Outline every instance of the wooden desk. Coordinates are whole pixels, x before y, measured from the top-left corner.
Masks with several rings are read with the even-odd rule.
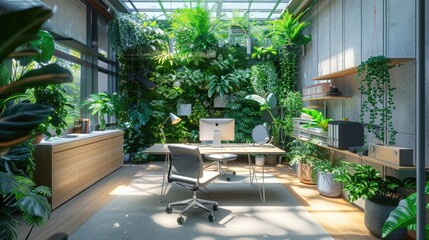
[[[264,166],[261,167],[262,171],[262,191],[258,184],[258,180],[256,176],[256,166],[252,163],[250,155],[252,154],[271,155],[278,155],[285,154],[285,151],[278,148],[272,145],[259,146],[259,145],[243,143],[244,144],[237,143],[232,144],[222,144],[222,147],[211,147],[210,145],[198,144],[189,144],[194,146],[198,146],[201,154],[226,154],[226,153],[242,155],[248,155],[249,170],[250,178],[250,183],[253,184],[253,179],[257,184],[258,190],[261,198],[261,202],[265,202],[265,196],[264,173]],[[164,174],[161,192],[161,196],[163,195],[165,190],[164,185],[167,171],[168,167],[170,153],[167,145],[177,145],[179,146],[187,144],[177,144],[173,143],[171,144],[155,144],[143,151],[143,153],[150,154],[166,155],[164,169]]]

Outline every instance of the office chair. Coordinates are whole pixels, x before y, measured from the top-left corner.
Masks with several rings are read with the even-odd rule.
[[[230,161],[236,160],[238,156],[235,154],[205,154],[204,157],[205,158],[212,161],[218,162],[220,167],[219,166],[220,174],[222,175],[226,175],[227,177],[227,181],[230,181],[230,178],[226,171],[222,168],[222,164],[223,165]],[[202,141],[203,144],[211,144],[211,142],[209,141]],[[236,173],[237,172],[233,171],[233,175],[236,175]]]
[[[215,201],[206,200],[197,198],[196,192],[207,185],[219,176],[219,171],[212,171],[204,170],[203,163],[200,152],[197,146],[179,146],[169,145],[168,147],[171,154],[171,162],[168,173],[168,182],[174,182],[193,191],[193,198],[175,202],[168,204],[166,211],[168,214],[172,213],[172,206],[183,205],[187,205],[180,213],[180,215],[177,219],[178,224],[182,225],[184,221],[182,214],[190,208],[193,207],[199,207],[211,213],[208,217],[210,222],[213,222],[214,217],[213,212],[203,204],[212,204],[212,208],[215,212],[218,207],[218,203]]]

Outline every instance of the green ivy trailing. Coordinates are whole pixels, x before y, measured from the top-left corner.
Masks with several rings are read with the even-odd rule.
[[[394,102],[393,93],[395,89],[391,84],[391,80],[389,70],[395,66],[390,64],[390,60],[383,56],[374,56],[363,62],[359,65],[356,78],[359,84],[359,89],[361,93],[367,97],[363,100],[360,115],[361,122],[364,121],[365,116],[369,116],[368,132],[373,134],[384,143],[386,132],[389,133],[389,144],[395,144],[395,135],[398,133],[393,129],[392,115],[392,111],[394,108]],[[376,125],[381,125],[380,129],[375,128]],[[386,124],[387,128],[382,125]]]

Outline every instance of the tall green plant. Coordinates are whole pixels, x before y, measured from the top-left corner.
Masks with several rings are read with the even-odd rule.
[[[36,7],[31,9],[0,15],[0,27],[4,37],[0,37],[0,113],[1,111],[0,121],[0,237],[7,239],[17,239],[19,224],[17,215],[23,216],[25,223],[31,226],[35,225],[39,226],[44,224],[50,215],[50,207],[46,197],[50,195],[50,190],[45,187],[37,187],[26,172],[26,166],[18,168],[14,161],[25,161],[29,156],[29,149],[15,146],[31,137],[31,132],[52,114],[53,109],[45,105],[28,103],[15,103],[10,99],[16,99],[29,88],[50,84],[59,84],[73,81],[72,75],[69,71],[54,64],[45,66],[27,72],[15,81],[11,81],[11,74],[8,74],[5,65],[6,58],[38,56],[36,58],[43,58],[39,51],[23,49],[13,52],[20,46],[25,45],[32,40],[37,38],[37,33],[44,22],[52,16],[52,11],[40,7]]]
[[[301,18],[306,11],[296,16],[292,14],[287,10],[283,13],[282,17],[270,23],[269,27],[271,32],[267,35],[272,37],[273,45],[280,48],[279,55],[280,74],[279,91],[276,93],[282,105],[286,106],[284,101],[287,93],[296,89],[297,81],[297,56],[302,45],[309,43],[311,40],[311,35],[302,33],[303,31],[310,23],[305,21],[300,21]]]
[[[361,122],[363,122],[367,116],[369,120],[368,131],[369,133],[373,133],[380,141],[385,142],[385,135],[389,133],[389,138],[388,143],[393,145],[395,142],[396,131],[393,127],[392,112],[395,107],[393,93],[395,89],[392,85],[389,70],[393,68],[394,66],[390,64],[390,60],[383,56],[370,57],[370,58],[359,65],[356,76],[356,80],[358,81],[361,94],[365,96],[362,103],[360,117]],[[377,125],[381,127],[376,127]]]

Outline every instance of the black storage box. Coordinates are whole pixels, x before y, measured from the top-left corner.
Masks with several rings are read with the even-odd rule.
[[[362,146],[364,143],[364,129],[362,124],[358,122],[346,121],[328,121],[328,135],[327,142],[329,146],[343,150],[347,149],[353,146]]]

